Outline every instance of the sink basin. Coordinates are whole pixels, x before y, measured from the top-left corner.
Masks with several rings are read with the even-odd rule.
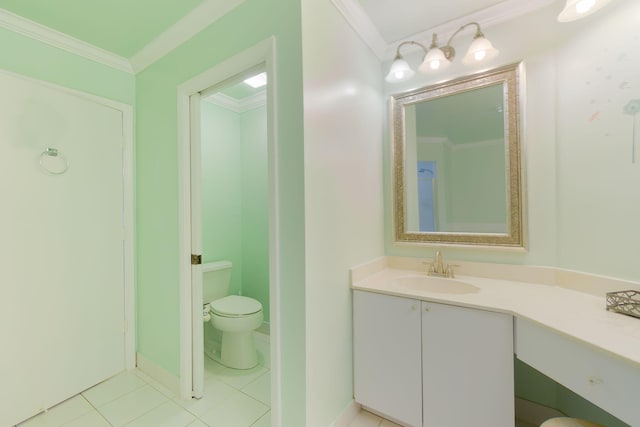
[[[394,284],[400,287],[408,290],[450,294],[462,294],[477,293],[479,288],[466,282],[454,279],[421,275],[411,275],[409,276],[402,276],[394,279]]]

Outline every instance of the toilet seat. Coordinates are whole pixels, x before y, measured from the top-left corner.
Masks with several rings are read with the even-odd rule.
[[[210,303],[211,312],[219,316],[226,317],[243,317],[260,312],[262,309],[260,302],[254,299],[246,297],[234,295],[230,295],[217,300]]]

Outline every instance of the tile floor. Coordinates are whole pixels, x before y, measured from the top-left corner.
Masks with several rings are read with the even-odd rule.
[[[402,427],[397,424],[382,418],[376,415],[366,411],[361,410],[353,421],[349,425],[349,427]]]
[[[205,393],[203,399],[182,400],[166,388],[139,370],[128,371],[115,376],[35,417],[21,423],[19,427],[210,427],[270,427],[270,382],[269,357],[263,353],[260,358],[261,364],[251,370],[236,370],[224,367],[205,356]]]

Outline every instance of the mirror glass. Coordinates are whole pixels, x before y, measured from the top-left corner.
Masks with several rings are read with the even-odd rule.
[[[521,202],[518,91],[518,64],[393,96],[392,101],[394,160],[395,220],[396,240],[406,242],[429,242],[449,244],[493,245],[523,247]]]

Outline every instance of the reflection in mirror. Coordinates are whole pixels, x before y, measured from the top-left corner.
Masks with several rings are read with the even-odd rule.
[[[520,153],[518,129],[518,64],[399,95],[393,97],[394,161],[396,241],[509,246],[523,247],[520,183]]]

